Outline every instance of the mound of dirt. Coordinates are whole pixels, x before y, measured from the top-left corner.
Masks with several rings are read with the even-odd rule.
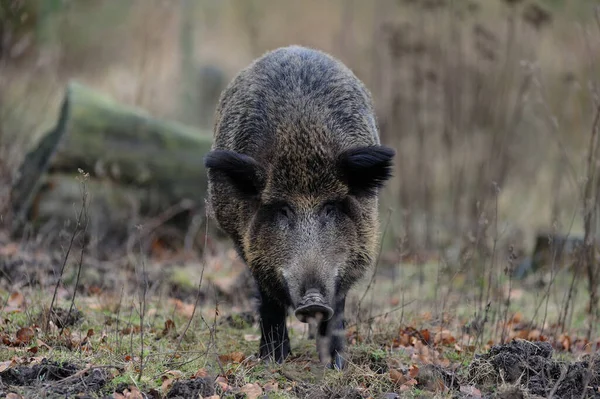
[[[173,383],[173,385],[167,394],[165,398],[174,399],[208,397],[215,394],[215,386],[212,378],[196,378],[198,379],[186,380],[180,380]]]
[[[48,316],[47,311],[40,313],[37,318],[37,323],[40,324],[45,323],[46,317],[50,316],[50,321],[58,327],[58,328],[69,327],[73,326],[81,322],[84,318],[84,314],[75,307],[71,310],[58,307],[54,307]]]
[[[258,321],[255,312],[246,311],[245,312],[233,313],[228,315],[222,320],[220,322],[221,325],[225,325],[237,329],[242,329],[251,326]]]
[[[364,399],[365,397],[359,391],[352,387],[348,386],[343,387],[335,386],[322,386],[314,384],[304,383],[302,384],[298,384],[293,390],[294,394],[299,398],[310,399]]]
[[[94,369],[86,370],[72,363],[60,363],[43,359],[39,364],[10,368],[0,373],[0,379],[6,392],[15,391],[21,391],[21,393],[34,392],[45,397],[49,397],[79,394],[84,393],[96,392],[100,391],[109,380],[109,376],[105,369]]]
[[[600,358],[597,354],[595,358],[588,356],[579,361],[573,362],[563,362],[552,359],[553,347],[547,342],[535,342],[516,340],[509,343],[492,347],[488,353],[475,358],[469,368],[469,378],[478,385],[487,386],[497,386],[503,383],[508,384],[515,384],[525,387],[529,395],[536,395],[547,397],[551,394],[556,398],[579,397],[600,398]]]

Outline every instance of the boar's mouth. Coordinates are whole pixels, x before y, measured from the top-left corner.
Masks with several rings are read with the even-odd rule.
[[[318,322],[321,321],[325,321],[331,319],[334,313],[333,309],[328,305],[323,296],[318,290],[312,289],[307,291],[296,307],[295,314],[299,321],[306,323],[314,319]]]

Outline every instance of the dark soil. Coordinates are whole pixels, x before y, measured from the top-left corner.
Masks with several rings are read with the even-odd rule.
[[[220,323],[220,324],[229,326],[230,327],[238,329],[243,329],[253,325],[254,323],[258,321],[255,313],[250,311],[245,311],[247,312],[234,313],[226,316]]]
[[[293,390],[294,394],[299,398],[314,399],[362,399],[365,397],[357,390],[349,386],[345,387],[332,387],[305,383],[303,384],[298,384]]]
[[[144,397],[155,399],[163,398],[168,399],[180,399],[208,397],[216,394],[214,379],[215,378],[209,377],[186,380],[179,380],[174,382],[171,388],[165,396],[164,396],[154,389],[147,392],[141,392]],[[132,387],[126,383],[121,383],[113,390],[114,392],[109,395],[104,397],[104,399],[110,399],[114,398],[114,393],[124,394],[126,390],[131,390]]]
[[[0,396],[4,396],[9,392],[18,392],[28,397],[35,392],[35,397],[62,397],[84,393],[89,394],[100,391],[110,379],[106,369],[100,368],[93,368],[78,375],[76,374],[84,369],[72,363],[60,363],[43,359],[40,364],[28,366],[19,366],[8,369],[0,373],[1,389]]]
[[[1,282],[4,288],[8,289],[16,285],[23,286],[37,286],[43,282],[55,282],[54,270],[59,268],[60,260],[59,256],[51,256],[44,254],[35,254],[19,253],[14,255],[0,257],[0,270]]]
[[[213,379],[208,377],[206,378],[201,378],[189,380],[180,380],[173,383],[173,385],[167,394],[165,398],[174,399],[194,398],[201,397],[207,397],[215,394],[215,387]]]
[[[59,307],[55,307],[50,314],[50,320],[54,324],[59,328],[64,328],[73,326],[77,324],[82,321],[84,317],[83,313],[74,307],[69,313],[69,309],[64,309]],[[38,318],[38,323],[45,320],[46,314],[41,312]]]
[[[136,387],[126,383],[122,383],[118,385],[113,389],[112,389],[110,393],[103,397],[103,399],[115,399],[115,394],[119,394],[124,395],[126,398],[128,394],[136,389]],[[147,392],[139,391],[143,396],[144,398],[153,399],[161,399],[163,396],[156,389],[152,389]]]
[[[479,385],[489,385],[498,386],[503,383],[510,384],[515,384],[525,387],[528,394],[547,397],[551,394],[556,398],[582,397],[587,398],[600,398],[600,356],[593,359],[588,356],[580,361],[572,362],[560,362],[552,359],[553,347],[547,342],[533,342],[517,340],[503,345],[496,345],[486,354],[478,356],[471,364],[469,370],[469,377]]]

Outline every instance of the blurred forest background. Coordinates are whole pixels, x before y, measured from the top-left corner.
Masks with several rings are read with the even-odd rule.
[[[295,43],[326,50],[350,66],[371,90],[375,100],[383,141],[398,150],[396,178],[383,194],[382,211],[393,208],[386,247],[400,243],[411,250],[439,248],[487,236],[495,219],[496,231],[519,247],[530,248],[538,229],[583,233],[582,197],[587,155],[596,103],[600,31],[592,0],[501,1],[383,0],[368,2],[354,0],[306,1],[254,0],[142,1],[2,0],[0,25],[0,111],[3,169],[10,172],[20,162],[24,150],[55,124],[66,83],[73,78],[125,104],[143,108],[155,117],[175,120],[211,132],[214,107],[221,90],[240,68],[270,49]]]

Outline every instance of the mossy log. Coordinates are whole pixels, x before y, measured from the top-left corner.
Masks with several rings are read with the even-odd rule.
[[[151,192],[146,189],[123,185],[110,181],[87,177],[82,185],[82,175],[61,174],[57,173],[45,175],[41,180],[40,189],[36,195],[28,214],[35,228],[40,228],[50,223],[53,229],[60,230],[65,223],[72,225],[76,222],[83,203],[84,193],[86,198],[84,215],[87,219],[88,231],[100,240],[109,233],[123,234],[135,227],[139,207],[151,208],[152,199]]]
[[[156,198],[157,205],[164,208],[184,200],[192,201],[198,208],[202,208],[207,188],[206,173],[203,163],[203,156],[211,149],[212,137],[208,132],[200,131],[181,124],[152,117],[142,110],[121,104],[78,83],[71,82],[68,86],[56,127],[45,134],[34,148],[27,154],[21,167],[18,180],[13,186],[11,203],[13,210],[13,230],[23,226],[31,214],[30,210],[34,200],[43,201],[43,197],[37,196],[44,175],[60,173],[75,176],[80,168],[94,178],[109,180],[118,184],[142,190],[143,194]]]

